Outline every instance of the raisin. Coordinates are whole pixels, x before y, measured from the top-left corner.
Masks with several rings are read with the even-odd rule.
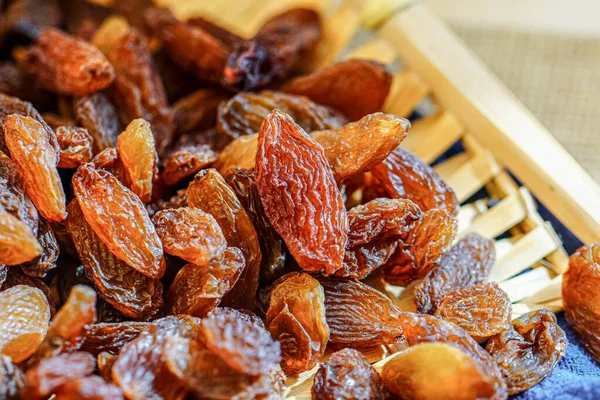
[[[122,162],[118,156],[116,148],[107,148],[95,156],[91,161],[92,166],[99,170],[104,170],[110,173],[116,177],[121,183],[126,184],[127,180]]]
[[[116,146],[116,140],[121,130],[120,122],[115,108],[108,98],[103,93],[96,93],[90,96],[78,99],[75,105],[75,113],[78,121],[89,133],[93,139],[93,148],[95,155],[108,148]]]
[[[206,266],[212,261],[221,259],[227,246],[227,242],[217,222],[212,215],[195,208],[183,207],[182,208],[160,211],[154,215],[153,221],[156,226],[157,232],[163,244],[165,252],[175,255],[189,262],[201,267]]]
[[[182,338],[170,337],[165,344],[165,353],[166,363],[169,369],[180,382],[201,397],[214,399],[225,398],[233,398],[256,380],[255,377],[241,373],[233,369],[216,354],[205,349],[197,342]]]
[[[202,321],[201,325],[206,347],[210,351],[219,355],[224,362],[236,371],[253,376],[270,373],[274,366],[280,363],[281,359],[280,347],[278,343],[274,341],[262,323],[256,323],[261,320],[252,314],[246,314],[230,308],[216,308]]]
[[[27,50],[25,63],[28,73],[32,74],[41,86],[53,92],[65,95],[84,96],[106,88],[113,82],[115,75],[113,67],[99,50],[82,40],[75,38],[55,29],[45,29],[34,44]]]
[[[422,216],[421,212],[417,206],[409,200],[393,199],[376,199],[366,204],[355,207],[348,212],[349,227],[348,240],[343,268],[337,271],[335,275],[360,279],[364,278],[376,269],[385,264],[396,248],[399,237],[412,229]]]
[[[217,83],[221,78],[230,51],[229,47],[202,28],[181,22],[167,10],[154,8],[147,10],[145,14],[146,20],[154,32],[162,41],[171,58],[183,68],[195,74],[199,79]]]
[[[339,110],[351,120],[355,121],[367,115],[381,110],[391,87],[392,76],[384,65],[376,61],[356,59],[336,63],[307,75],[293,79],[283,87],[282,91],[293,94],[306,96],[318,103]]]
[[[141,273],[151,278],[158,279],[164,274],[165,266],[161,242],[141,201],[136,195],[125,187],[109,172],[95,169],[92,164],[88,163],[79,168],[72,179],[73,190],[85,219],[97,235],[114,255]]]
[[[43,250],[30,228],[23,222],[0,206],[0,263],[8,265],[15,265],[27,262],[39,256]]]
[[[235,169],[240,169],[251,170],[255,168],[257,149],[258,151],[258,134],[241,136],[228,144],[219,154],[214,166],[224,177],[228,177],[233,174]]]
[[[266,85],[276,79],[285,77],[291,73],[316,45],[321,35],[321,21],[318,13],[310,9],[295,8],[270,18],[252,39],[236,42],[226,64],[221,81],[223,85],[239,89],[250,89]]]
[[[120,348],[125,344],[133,340],[143,331],[148,329],[150,323],[142,322],[123,322],[119,323],[99,323],[91,325],[87,328],[81,346],[81,350],[89,352],[94,355],[98,355],[103,352],[107,352],[113,354],[117,354]]]
[[[375,369],[371,366],[363,355],[355,349],[344,349],[343,350],[333,353],[329,359],[320,366],[314,378],[314,382],[311,391],[312,399],[317,400],[384,400],[388,397],[388,393],[383,381]]]
[[[4,152],[0,151],[0,206],[24,223],[29,227],[34,235],[38,234],[39,217],[38,212],[25,190],[23,183],[23,178],[17,167],[16,163],[7,156]],[[4,128],[0,127],[0,131]]]
[[[441,342],[455,347],[463,351],[470,357],[490,376],[493,383],[495,394],[494,399],[504,399],[507,397],[506,392],[506,385],[499,369],[488,353],[460,327],[451,323],[426,314],[399,313],[397,321],[403,330],[404,336],[409,346],[414,346],[423,343],[436,343]]]
[[[121,113],[121,119],[124,124],[141,117],[151,123],[158,153],[162,155],[172,139],[174,128],[173,117],[169,108],[164,87],[153,62],[151,54],[145,39],[133,30],[120,39],[116,45],[110,52],[108,57],[115,67],[116,73],[116,78],[112,88],[113,97]]]
[[[159,280],[152,279],[132,268],[126,263],[114,256],[86,221],[78,203],[75,199],[69,205],[68,209],[67,228],[72,238],[80,258],[85,268],[86,273],[92,280],[101,297],[128,317],[138,319],[146,319],[154,315],[162,304],[162,285]]]
[[[57,240],[49,223],[41,219],[38,231],[38,241],[42,246],[42,253],[38,258],[20,265],[21,268],[24,273],[31,276],[41,278],[45,277],[48,272],[49,271],[57,266],[57,262],[60,250]]]
[[[122,163],[125,176],[129,188],[145,203],[150,202],[152,191],[152,183],[155,176],[158,172],[158,158],[155,148],[155,141],[149,123],[142,119],[136,119],[131,122],[117,139],[117,150],[118,156]]]
[[[2,312],[0,319],[0,353],[9,356],[16,363],[22,362],[34,353],[42,342],[48,330],[48,322],[50,318],[50,311],[48,303],[42,291],[36,288],[22,285],[17,285],[0,292],[0,308]]]
[[[450,345],[443,343],[423,343],[407,349],[389,359],[384,365],[381,376],[388,389],[395,394],[406,400],[419,399],[439,399],[443,398],[454,399],[490,399],[495,397],[494,378],[474,360],[462,351]]]
[[[369,170],[379,164],[400,145],[407,135],[410,125],[408,120],[389,114],[375,113],[366,116],[357,121],[343,126],[336,130],[325,130],[311,133],[311,137],[323,147],[329,163],[337,180],[340,181]],[[365,147],[365,143],[370,144]]]
[[[199,16],[195,16],[187,20],[187,24],[193,26],[198,27],[206,31],[214,37],[223,43],[227,46],[232,47],[238,42],[244,40],[241,37],[214,23]]]
[[[190,135],[181,136],[181,138],[162,162],[163,170],[161,175],[164,182],[168,185],[174,185],[207,167],[217,160],[218,153],[211,144],[206,143],[206,139],[201,135]]]
[[[21,369],[14,364],[10,356],[0,355],[0,398],[7,400],[16,400],[20,399],[19,392],[25,384],[25,376]]]
[[[91,161],[93,155],[92,151],[93,141],[92,137],[85,128],[70,126],[61,126],[56,129],[56,134],[60,147],[60,154],[58,166],[60,168],[76,168],[84,163]]]
[[[397,320],[400,309],[393,304],[389,298],[380,292],[356,280],[350,279],[318,277],[319,281],[323,287],[325,296],[326,319],[330,330],[330,342],[359,348],[387,344],[399,343],[403,340],[402,329]]]
[[[26,384],[20,394],[25,398],[34,400],[38,399],[41,400],[46,399],[60,386],[76,379],[90,375],[94,370],[96,362],[94,357],[91,354],[83,352],[74,352],[74,353],[58,355],[55,357],[43,360],[39,364],[34,367],[29,369],[26,374]]]
[[[500,333],[491,337],[487,344],[486,349],[499,366],[507,385],[509,395],[514,395],[522,392],[537,384],[543,379],[550,374],[558,362],[563,356],[568,344],[564,331],[558,326],[556,316],[548,310],[540,309],[523,315],[512,321],[512,326]]]
[[[316,104],[306,97],[271,91],[263,91],[258,93],[243,92],[239,93],[219,107],[217,129],[222,134],[234,138],[257,133],[263,121],[273,110],[278,109],[288,115],[307,132],[319,131],[329,129],[339,129],[348,122],[345,117],[327,107]]]
[[[106,382],[101,378],[96,376],[89,376],[69,381],[56,388],[55,394],[57,399],[66,400],[122,400],[124,399],[122,391],[114,385]]]
[[[183,398],[188,390],[175,378],[169,370],[164,355],[164,345],[167,337],[174,336],[193,339],[197,338],[199,321],[190,317],[168,317],[154,322],[147,331],[141,332],[137,338],[123,346],[112,368],[112,377],[114,381],[123,391],[126,398],[140,398],[175,399]]]
[[[282,369],[288,375],[298,374],[313,368],[324,354],[329,335],[329,330],[325,315],[324,292],[318,281],[306,273],[302,273],[288,279],[274,289],[270,297],[270,304],[266,318],[266,325],[272,337],[280,343],[282,355]]]
[[[256,183],[266,214],[275,230],[280,234],[294,258],[303,269],[331,274],[341,268],[347,239],[348,223],[345,207],[322,148],[313,140],[287,115],[275,110],[264,121],[258,135],[258,152],[256,158]]]
[[[284,273],[285,269],[285,265],[287,250],[282,239],[272,227],[265,213],[257,188],[254,174],[243,170],[236,170],[234,174],[227,180],[230,185],[249,216],[257,232],[262,256],[260,271],[261,282],[271,282]]]
[[[421,279],[437,266],[441,258],[452,244],[457,230],[457,220],[449,215],[446,211],[440,208],[424,212],[422,217],[409,232],[401,236],[398,248],[394,254],[383,267],[385,280],[391,284],[405,286],[416,279]]]
[[[19,285],[23,285],[39,289],[44,293],[50,309],[51,317],[56,313],[56,301],[52,291],[45,282],[41,279],[27,275],[19,268],[9,268],[6,274],[5,280],[0,289],[3,290]]]
[[[48,359],[78,349],[82,341],[88,326],[96,321],[96,293],[90,287],[81,285],[76,285],[72,289],[65,303],[54,316],[47,333],[32,362],[33,364],[37,364],[41,360]]]
[[[418,205],[424,212],[436,208],[442,208],[455,218],[458,214],[459,204],[454,192],[432,168],[415,155],[404,148],[398,147],[381,163],[371,170],[375,184],[385,197],[398,198],[408,198]]]
[[[23,101],[18,98],[5,95],[5,94],[0,93],[0,150],[3,152],[8,154],[8,148],[5,142],[5,136],[4,125],[7,115],[14,114],[31,117],[42,125],[48,136],[50,143],[56,150],[58,153],[59,148],[57,140],[54,132],[37,111],[30,102]]]
[[[112,368],[118,356],[105,352],[101,352],[97,357],[97,362],[98,370],[103,379],[108,382],[112,382]]]
[[[152,216],[157,212],[163,210],[175,209],[187,206],[187,189],[179,189],[177,193],[168,200],[160,200],[156,203],[151,204],[147,206],[148,212]]]
[[[246,261],[246,265],[237,283],[223,301],[223,305],[231,305],[250,310],[254,309],[260,270],[261,256],[257,233],[248,215],[231,189],[222,177],[212,168],[198,173],[188,189],[187,198],[189,207],[196,207],[213,216],[221,228],[229,246],[240,248]]]
[[[569,258],[569,267],[563,277],[562,292],[565,314],[570,326],[574,328],[579,338],[594,359],[600,362],[600,338],[597,334],[600,330],[600,312],[594,307],[599,296],[596,291],[596,283],[600,281],[600,243],[595,243],[580,248]]]
[[[212,89],[200,89],[178,100],[172,107],[176,132],[180,133],[205,130],[215,126],[217,119],[217,112],[220,103],[229,99],[223,92]]]
[[[233,288],[245,267],[245,263],[242,252],[236,248],[228,248],[223,254],[222,259],[218,259],[205,266],[190,264],[185,265],[177,274],[174,281],[170,287],[166,297],[168,312],[173,315],[182,314],[204,317],[221,302],[222,298]]]
[[[439,304],[434,316],[438,317],[458,325],[476,340],[480,342],[507,329],[510,325],[512,313],[511,301],[506,293],[498,287],[497,283],[483,283],[469,288],[457,290],[446,295]]]
[[[65,194],[56,167],[59,160],[59,153],[53,145],[44,125],[32,118],[18,115],[11,115],[6,118],[4,125],[5,140],[11,156],[22,176],[25,189],[42,216],[49,220],[59,222],[63,220],[66,215]]]
[[[472,286],[485,282],[495,261],[496,255],[494,242],[476,233],[470,233],[451,247],[439,261],[439,265],[433,268],[415,288],[415,301],[419,313],[434,313],[439,303],[445,295],[455,290],[466,289]]]

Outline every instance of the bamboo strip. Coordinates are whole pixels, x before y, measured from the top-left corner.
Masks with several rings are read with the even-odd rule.
[[[563,304],[562,299],[558,299],[545,303],[530,303],[521,303],[513,304],[513,310],[512,317],[513,319],[517,318],[526,313],[542,309],[546,309],[554,313],[560,312],[563,308]]]
[[[458,236],[456,240],[460,239],[462,232],[467,231],[474,221],[487,212],[488,212],[488,203],[486,199],[481,199],[460,207],[457,219],[458,219]]]
[[[555,250],[558,246],[554,238],[549,232],[546,226],[541,226],[526,234],[514,244],[514,246],[509,253],[498,259],[491,272],[489,280],[501,282],[527,269],[536,262]]]
[[[375,38],[369,41],[350,52],[344,55],[343,59],[350,59],[354,58],[374,60],[389,66],[398,58],[393,48],[385,41],[379,38]]]
[[[462,237],[471,232],[476,232],[486,237],[493,238],[498,236],[517,224],[524,220],[527,215],[527,211],[526,207],[523,203],[523,193],[518,192],[505,198],[486,212],[475,217],[472,221],[469,227],[463,230],[459,230],[459,237]]]
[[[562,298],[562,275],[554,278],[548,283],[548,285],[541,289],[536,293],[525,298],[520,302],[530,304],[537,303],[543,303]]]
[[[500,169],[491,155],[487,151],[470,157],[467,155],[468,160],[462,163],[459,167],[452,170],[447,169],[440,164],[435,169],[440,175],[454,190],[460,203],[464,201],[480,189],[491,179],[500,172]],[[454,159],[452,166],[456,161]]]
[[[549,272],[546,268],[537,268],[505,281],[499,283],[500,288],[506,292],[513,303],[519,302],[532,293],[535,293],[547,286],[552,279]]]
[[[432,162],[440,156],[462,136],[464,129],[457,119],[451,113],[445,112],[441,112],[418,120],[413,123],[408,136],[401,145],[415,154],[424,161],[428,163]]]
[[[433,167],[436,172],[444,179],[451,175],[464,165],[471,158],[468,154],[463,152],[455,155],[438,164]]]
[[[429,94],[430,90],[428,86],[424,83],[418,75],[408,69],[403,69],[395,75],[393,79],[392,86],[384,107],[385,112],[407,118],[412,112],[417,105],[423,98]]]

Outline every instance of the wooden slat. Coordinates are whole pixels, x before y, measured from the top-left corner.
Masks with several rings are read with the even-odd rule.
[[[524,303],[543,303],[558,299],[562,297],[562,275],[554,278],[544,287],[534,294],[529,296],[525,298],[520,302]]]
[[[491,179],[500,172],[500,168],[488,152],[483,152],[470,157],[464,153],[457,156],[438,165],[434,168],[440,175],[454,190],[460,202],[464,201],[480,189]],[[457,157],[464,162],[456,166],[457,162]],[[447,165],[452,165],[456,167],[451,169]]]
[[[516,175],[565,225],[585,242],[600,241],[600,190],[595,182],[522,105],[455,36],[451,31],[419,4],[414,4],[388,20],[380,31],[381,36],[394,46],[403,60],[412,70],[417,71],[430,86],[435,89],[435,97],[441,106],[455,114],[472,134],[477,136],[485,147],[494,151],[494,155]]]
[[[550,274],[546,268],[537,268],[505,281],[499,283],[500,288],[506,292],[513,303],[518,302],[530,295],[537,292],[548,285],[552,278],[551,278]]]
[[[459,240],[461,232],[467,231],[472,224],[474,220],[480,216],[488,211],[487,201],[484,198],[460,207],[457,219],[458,219],[458,229],[459,237],[455,240]]]
[[[464,129],[457,119],[451,113],[445,112],[441,112],[418,120],[413,123],[408,135],[402,146],[415,154],[424,161],[428,163],[432,162],[440,156],[462,136]]]
[[[555,313],[561,311],[563,308],[563,304],[562,299],[558,299],[545,303],[534,303],[530,304],[522,303],[513,304],[512,317],[513,319],[517,318],[526,313],[542,309],[546,309],[550,311]]]
[[[559,247],[554,238],[548,231],[545,226],[541,226],[526,234],[516,242],[510,252],[501,258],[498,259],[491,272],[488,280],[501,282],[523,271]]]
[[[459,230],[459,238],[471,232],[476,232],[486,237],[492,238],[496,237],[505,232],[512,227],[523,220],[527,215],[527,209],[523,202],[522,195],[520,191],[505,198],[486,212],[475,217],[469,226],[463,230]]]
[[[407,69],[403,69],[394,76],[391,89],[384,107],[385,112],[403,117],[408,117],[420,101],[428,94],[430,90],[417,74]]]
[[[356,58],[374,60],[386,65],[391,65],[397,58],[395,50],[385,41],[377,37],[373,39],[344,55],[344,59]]]

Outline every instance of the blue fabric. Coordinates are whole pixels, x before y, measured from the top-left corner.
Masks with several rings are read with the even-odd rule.
[[[600,364],[596,363],[580,343],[577,339],[574,332],[568,324],[563,314],[561,312],[558,316],[559,325],[563,328],[566,333],[569,345],[564,355],[550,376],[547,377],[541,382],[524,393],[513,397],[514,399],[525,400],[544,400],[548,399],[573,400],[596,400],[600,399]]]

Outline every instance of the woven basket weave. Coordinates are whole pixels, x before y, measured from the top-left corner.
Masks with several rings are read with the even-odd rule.
[[[395,70],[393,86],[383,111],[405,117],[418,115],[407,139],[402,145],[430,163],[454,190],[462,204],[459,215],[459,238],[472,231],[496,239],[497,259],[489,280],[498,282],[512,299],[514,317],[539,308],[560,312],[562,275],[568,265],[568,257],[556,232],[538,213],[533,195],[582,242],[600,241],[600,190],[592,180],[552,137],[464,45],[419,3],[403,0],[359,0],[340,2],[329,0],[221,0],[217,2],[201,2],[193,0],[154,0],[157,5],[169,7],[181,19],[203,14],[242,36],[251,37],[268,17],[291,7],[302,6],[320,10],[324,18],[324,37],[316,54],[305,64],[308,70],[328,64],[338,59],[355,58],[375,59]],[[309,399],[315,369],[288,379],[287,399]],[[398,306],[407,311],[415,311],[412,285],[405,289],[387,286],[373,279],[370,284],[387,293]],[[382,366],[385,358],[399,349],[392,346],[383,346],[363,352],[377,368]],[[452,147],[452,157],[445,156]]]

